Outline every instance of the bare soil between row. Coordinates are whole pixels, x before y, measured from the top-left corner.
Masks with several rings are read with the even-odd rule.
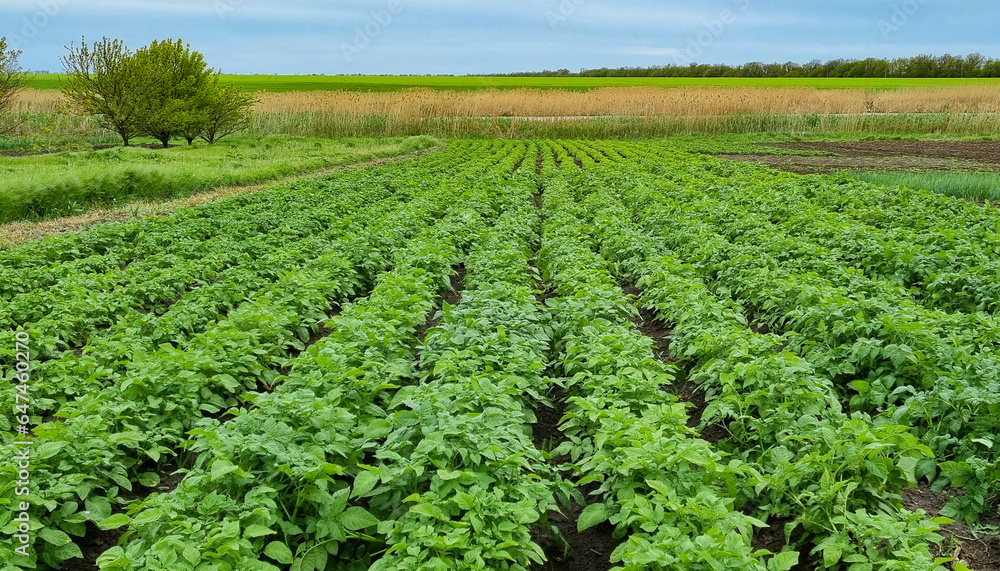
[[[717,154],[716,157],[732,160],[760,163],[780,170],[801,174],[825,174],[845,170],[887,170],[891,171],[912,170],[965,171],[1000,172],[1000,141],[901,141],[886,140],[878,141],[757,143],[763,154]],[[830,156],[794,156],[766,154],[768,148],[835,153]]]

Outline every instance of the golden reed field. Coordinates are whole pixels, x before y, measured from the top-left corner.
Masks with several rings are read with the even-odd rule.
[[[372,113],[393,113],[414,117],[422,116],[477,117],[509,116],[522,117],[737,115],[767,113],[855,113],[874,112],[897,113],[922,112],[1000,112],[1000,90],[986,86],[965,86],[948,89],[874,92],[859,89],[819,90],[808,88],[752,88],[685,87],[679,88],[639,87],[601,88],[587,92],[528,89],[471,91],[438,91],[426,89],[376,93],[342,92],[309,92],[262,94],[258,110],[262,112],[295,112],[310,111]]]
[[[993,86],[962,85],[951,87],[874,91],[862,89],[841,89],[726,87],[610,87],[585,92],[533,89],[461,91],[445,91],[421,88],[386,92],[327,91],[260,93],[257,111],[263,113],[295,113],[306,112],[374,114],[385,113],[411,117],[525,117],[738,115],[765,113],[897,113],[1000,112],[1000,90]],[[55,111],[64,103],[56,90],[28,90],[21,95],[17,109],[23,111]]]
[[[387,92],[328,91],[260,93],[254,130],[261,133],[344,136],[406,135],[410,134],[524,136],[544,134],[539,117],[560,125],[562,135],[621,136],[639,129],[642,135],[664,135],[691,132],[711,133],[817,129],[898,131],[927,130],[972,134],[997,131],[1000,108],[1000,89],[987,85],[960,85],[943,87],[889,90],[847,89],[818,89],[798,87],[604,87],[585,92],[537,89],[446,91],[419,88]],[[64,106],[58,90],[29,90],[22,94],[17,109],[26,112],[55,112]],[[948,116],[894,118],[878,114],[944,114]],[[568,127],[583,120],[588,126]]]

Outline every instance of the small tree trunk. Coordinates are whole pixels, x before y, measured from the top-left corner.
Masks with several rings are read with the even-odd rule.
[[[169,141],[170,137],[166,135],[159,137],[159,139],[164,147],[162,148],[168,148],[169,144]]]

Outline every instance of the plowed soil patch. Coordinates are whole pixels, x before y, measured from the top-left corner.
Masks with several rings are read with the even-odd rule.
[[[760,143],[760,147],[767,147],[836,153],[837,156],[784,156],[763,154],[745,155],[725,154],[716,156],[726,159],[760,163],[779,169],[800,174],[829,173],[847,169],[858,170],[935,170],[1000,171],[1000,141],[852,141],[848,142],[820,142]]]

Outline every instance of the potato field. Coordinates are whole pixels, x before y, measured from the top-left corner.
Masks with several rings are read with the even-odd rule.
[[[0,546],[0,570],[217,571],[687,570],[691,571],[827,569],[861,571],[965,569],[948,528],[996,520],[1000,475],[1000,210],[926,191],[875,185],[842,176],[801,176],[678,150],[664,141],[456,140],[442,150],[384,165],[340,172],[239,195],[156,218],[98,225],[0,251],[0,402],[17,415],[0,415],[0,530],[16,539],[25,512],[30,533]],[[932,512],[912,502],[914,491],[945,504]],[[17,461],[30,450],[30,482],[21,479]],[[31,510],[20,510],[17,488],[28,489]],[[31,429],[18,435],[17,413]]]

